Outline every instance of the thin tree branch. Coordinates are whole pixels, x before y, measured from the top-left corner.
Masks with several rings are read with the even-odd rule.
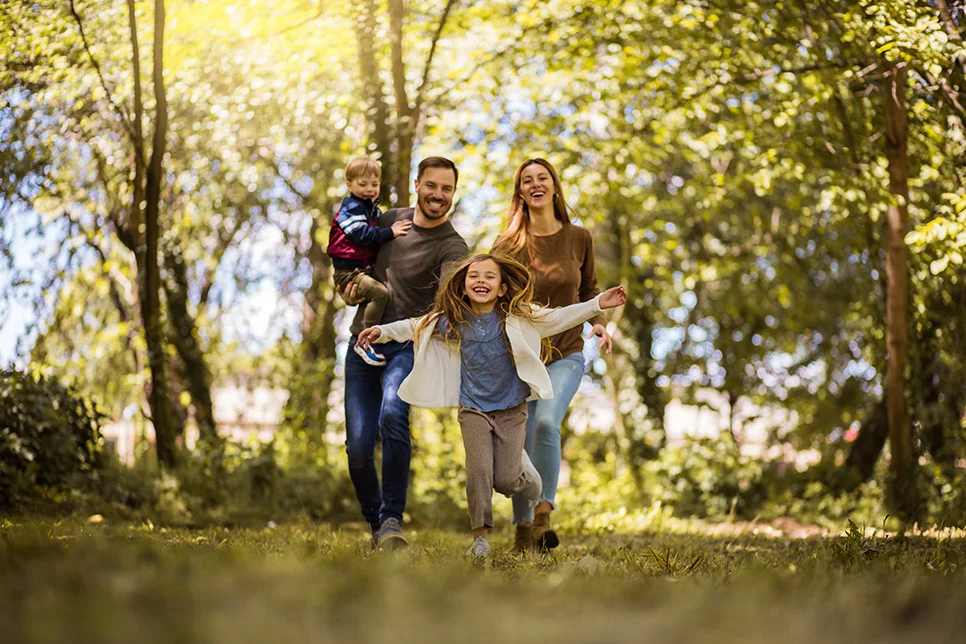
[[[966,108],[958,101],[959,93],[951,87],[946,81],[935,78],[925,69],[918,69],[919,73],[932,85],[942,90],[942,94],[946,97],[955,110],[955,115],[960,123],[960,127],[966,129]]]
[[[324,2],[320,1],[318,4],[318,8],[315,14],[302,20],[282,28],[271,36],[273,37],[278,36],[297,29],[322,17],[324,13]]]
[[[445,97],[453,88],[462,86],[469,82],[479,71],[504,57],[518,49],[523,38],[533,31],[544,31],[553,26],[556,16],[552,16],[537,24],[523,27],[520,32],[516,37],[512,39],[511,43],[505,47],[492,53],[477,64],[467,73],[455,81],[446,89],[438,94]],[[433,100],[428,103],[432,104]]]
[[[412,110],[408,100],[405,78],[405,66],[402,48],[402,35],[404,11],[403,0],[389,0],[390,35],[391,43],[391,67],[397,115],[398,120],[405,125],[406,121],[410,119]]]
[[[75,6],[74,0],[69,0],[69,5],[70,11],[77,25],[82,42],[86,53],[98,77],[103,90],[104,90],[106,99],[115,111],[120,119],[128,135],[134,138],[134,132],[128,119],[121,106],[116,103],[112,98],[113,94],[108,86],[104,77],[100,66],[91,49],[83,26],[83,22]]]
[[[438,42],[447,23],[451,11],[459,0],[448,0],[432,38],[430,49],[423,70],[420,83],[417,90],[415,105],[415,119],[418,120],[422,110],[422,102],[426,90],[434,56],[437,49]]]
[[[836,88],[832,101],[838,114],[849,151],[850,162],[857,177],[861,175],[857,154],[856,140],[849,120],[846,105]],[[810,24],[807,6],[805,0],[799,0],[799,8],[807,39],[815,50],[820,50],[820,45],[818,39]]]
[[[816,63],[789,68],[778,66],[752,72],[726,80],[717,80],[686,96],[682,96],[683,101],[679,106],[698,99],[717,88],[732,85],[746,85],[773,76],[786,73],[795,75],[818,71],[847,68],[856,66],[856,61],[847,60],[837,62],[825,63]]]
[[[848,115],[846,104],[841,95],[836,91],[832,100],[839,118],[845,138],[845,142],[849,150],[849,160],[857,177],[861,175],[861,164],[858,158],[858,152],[856,140],[851,125]]]
[[[127,0],[129,20],[129,29],[132,47],[132,57],[134,92],[134,130],[133,134],[136,162],[136,175],[135,182],[137,186],[141,186],[146,162],[146,157],[143,132],[143,106],[138,36],[134,0]]]
[[[102,270],[108,281],[111,298],[112,302],[117,310],[122,322],[130,322],[132,319],[129,312],[133,306],[125,302],[125,298],[117,281],[111,271],[106,268],[109,261],[107,254],[95,238],[94,231],[89,230],[80,222],[76,222],[78,230],[84,235],[87,246],[94,250],[100,260]]]
[[[107,216],[115,228],[115,234],[124,246],[132,252],[137,253],[136,236],[119,214],[124,208],[117,204],[117,208],[111,207],[114,195],[110,187],[108,172],[108,163],[96,146],[89,146],[98,166],[98,175],[103,186],[108,203]]]
[[[207,306],[211,291],[215,283],[218,268],[226,252],[230,248],[239,232],[243,230],[244,226],[242,223],[229,229],[225,226],[218,236],[218,243],[210,256],[211,258],[210,266],[205,274],[205,280],[201,290],[198,307],[198,311],[199,315]]]
[[[957,26],[946,0],[936,0],[936,4],[950,39],[957,41],[962,41],[963,37],[958,30]]]
[[[269,39],[277,37],[300,28],[322,17],[325,11],[325,3],[321,0],[318,2],[318,9],[314,14],[306,18],[286,26],[273,33],[265,35],[264,39]],[[255,39],[249,38],[238,38],[228,41],[230,45],[238,45],[248,43]]]
[[[289,189],[294,194],[301,200],[304,206],[310,206],[312,200],[310,196],[302,192],[291,180],[283,174],[280,167],[275,159],[264,155],[259,156],[274,169],[276,176],[278,176]]]

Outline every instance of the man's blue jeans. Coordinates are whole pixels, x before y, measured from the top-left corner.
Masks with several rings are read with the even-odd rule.
[[[526,431],[525,449],[542,478],[543,486],[539,501],[547,501],[556,510],[555,498],[561,463],[561,427],[564,416],[578,389],[584,372],[584,361],[582,353],[575,353],[547,365],[554,392],[553,400],[533,400],[528,403],[529,409]],[[533,509],[524,495],[518,493],[513,496],[513,523],[532,521],[534,517]]]
[[[346,446],[350,476],[365,519],[374,530],[387,518],[395,518],[401,521],[406,503],[410,468],[411,448],[409,414],[410,406],[398,397],[397,392],[400,385],[413,368],[414,356],[412,343],[389,342],[378,346],[378,351],[386,357],[387,365],[379,367],[368,365],[352,349],[356,340],[355,336],[349,338],[345,367],[345,394]],[[380,487],[374,460],[374,454],[377,437],[382,439],[382,486]]]

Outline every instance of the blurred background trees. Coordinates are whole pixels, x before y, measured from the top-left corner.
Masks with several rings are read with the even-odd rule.
[[[515,167],[531,156],[547,157],[560,169],[576,218],[594,232],[602,284],[626,283],[632,298],[613,323],[617,350],[605,358],[588,349],[589,374],[564,436],[575,496],[591,505],[668,503],[682,513],[756,514],[766,502],[790,512],[806,497],[823,513],[843,494],[887,487],[891,512],[901,518],[966,523],[962,495],[966,390],[966,290],[962,255],[966,244],[966,52],[963,2],[890,0],[747,2],[439,0],[401,2],[191,2],[74,0],[5,3],[0,21],[0,292],[19,367],[66,383],[110,417],[134,419],[154,430],[158,461],[194,472],[224,472],[226,449],[262,489],[285,467],[338,469],[346,311],[333,292],[325,247],[332,214],[345,189],[340,171],[349,157],[366,152],[383,162],[383,206],[410,204],[414,162],[432,153],[450,156],[462,170],[455,224],[474,248],[488,249],[502,223]],[[270,447],[238,452],[218,431],[214,388],[237,377],[286,394],[277,434]],[[452,417],[418,415],[415,476],[423,497],[460,499]],[[724,431],[711,448],[668,435],[669,404],[712,405]],[[785,461],[810,449],[819,461],[801,473]],[[763,426],[765,450],[750,456],[746,445]]]

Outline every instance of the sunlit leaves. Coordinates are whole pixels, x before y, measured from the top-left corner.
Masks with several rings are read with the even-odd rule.
[[[942,87],[956,81],[952,57],[960,50],[929,3],[880,0],[781,3],[500,0],[459,4],[441,38],[427,85],[415,157],[445,153],[460,163],[463,205],[454,222],[477,248],[487,248],[502,224],[515,166],[531,156],[547,157],[560,169],[578,220],[595,232],[602,282],[632,277],[635,298],[651,314],[654,368],[635,375],[678,386],[675,396],[708,386],[793,407],[800,412],[802,444],[824,441],[829,429],[853,421],[877,395],[883,349],[883,221],[889,201],[879,86],[886,58],[909,67],[910,248],[915,256],[915,310],[928,312],[962,273],[965,213],[962,121]],[[357,6],[344,2],[170,2],[166,60],[172,120],[165,221],[190,268],[192,300],[209,351],[216,354],[234,307],[251,306],[247,293],[273,293],[295,312],[271,332],[298,335],[298,309],[290,299],[308,287],[306,254],[311,217],[327,217],[343,191],[340,173],[346,157],[364,150],[367,128],[355,38]],[[52,222],[64,219],[107,231],[110,215],[130,198],[131,157],[122,125],[108,98],[129,114],[132,90],[125,16],[120,5],[92,0],[75,3],[90,27],[109,93],[100,85],[63,3],[8,3],[13,19],[0,30],[0,54],[13,52],[13,63],[1,68],[3,121],[4,195],[15,194]],[[414,100],[443,0],[408,2],[403,38],[409,100]],[[102,234],[111,269],[91,254],[62,269],[80,291],[103,293],[94,276],[129,270],[130,257]],[[388,19],[381,8],[369,35],[383,67],[377,80],[390,96]],[[108,348],[128,335],[108,310],[99,310]],[[72,306],[61,310],[66,329],[78,329]],[[627,355],[634,353],[630,322],[622,327]],[[278,337],[265,333],[260,339],[269,347]],[[108,351],[104,364],[119,365]],[[64,254],[78,245],[65,240]]]

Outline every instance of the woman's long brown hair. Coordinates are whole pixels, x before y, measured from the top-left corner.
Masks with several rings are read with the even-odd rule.
[[[494,252],[511,254],[516,255],[524,250],[528,251],[531,238],[530,228],[531,224],[529,209],[523,198],[521,186],[522,172],[528,167],[535,164],[539,165],[546,169],[551,176],[554,192],[553,201],[554,217],[565,226],[570,224],[570,210],[564,199],[562,185],[555,169],[549,162],[541,158],[532,158],[520,165],[514,176],[514,193],[511,199],[507,215],[507,225],[503,233],[499,236],[494,245]]]
[[[438,289],[433,310],[419,321],[415,330],[416,341],[425,327],[435,326],[440,317],[444,317],[449,323],[449,329],[445,339],[459,341],[460,337],[459,330],[461,325],[467,321],[467,314],[472,311],[465,289],[466,276],[472,264],[491,259],[499,267],[501,283],[507,286],[506,292],[498,298],[495,309],[500,317],[501,326],[505,325],[506,318],[512,315],[532,322],[537,317],[533,301],[533,282],[530,272],[524,265],[508,256],[500,254],[478,254],[469,257],[462,261]],[[541,359],[548,359],[550,348],[549,341],[545,338],[541,344]]]

